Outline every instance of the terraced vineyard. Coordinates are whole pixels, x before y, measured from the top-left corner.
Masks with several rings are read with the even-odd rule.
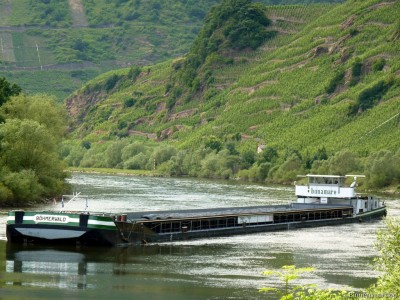
[[[80,87],[89,79],[106,71],[133,65],[149,65],[183,55],[187,52],[202,25],[203,19],[213,5],[217,4],[220,0],[182,1],[162,1],[156,0],[144,1],[128,0],[124,1],[56,0],[41,1],[19,0],[2,0],[0,5],[0,75],[22,86],[26,92],[43,92],[54,94],[61,100]],[[288,3],[307,2],[307,0],[287,0]],[[264,3],[272,3],[275,1],[263,0]]]

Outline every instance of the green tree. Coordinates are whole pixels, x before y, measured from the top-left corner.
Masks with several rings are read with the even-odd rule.
[[[66,132],[66,113],[64,108],[60,105],[56,103],[56,99],[51,96],[41,94],[32,96],[22,94],[11,99],[0,108],[0,114],[5,118],[10,119],[33,120],[44,126],[57,141],[61,140]]]
[[[351,151],[345,149],[336,153],[335,155],[330,157],[326,160],[318,160],[313,163],[311,172],[318,174],[329,174],[344,175],[349,174],[353,172],[362,171],[362,166],[359,157]]]
[[[146,147],[143,143],[135,142],[129,144],[122,149],[122,160],[125,161],[141,153],[145,153],[144,154],[148,152],[148,147]]]
[[[365,172],[367,176],[367,183],[369,187],[376,188],[381,188],[389,185],[396,180],[400,180],[400,151],[394,155],[391,151],[385,150],[381,150],[367,158],[367,162],[365,168]]]
[[[65,115],[63,109],[55,104],[54,99],[45,95],[33,96],[20,95],[9,99],[0,109],[0,113],[5,122],[0,125],[0,169],[0,185],[7,193],[7,205],[13,205],[28,204],[40,200],[44,197],[50,197],[62,193],[66,187],[65,179],[67,175],[64,171],[64,166],[58,154],[58,147],[65,132]]]
[[[171,158],[177,154],[177,150],[172,146],[160,146],[154,150],[153,154],[148,163],[148,164],[149,169],[152,169],[171,159]]]
[[[171,157],[170,162],[169,171],[168,169],[169,175],[175,176],[178,176],[187,175],[187,171],[185,169],[184,164],[188,151],[186,150],[180,150],[175,156]]]
[[[302,160],[301,160],[297,154],[293,153],[287,158],[285,162],[275,169],[271,169],[271,172],[273,172],[272,177],[275,182],[284,183],[286,183],[291,182],[295,180],[299,174],[304,174],[304,168]]]
[[[4,77],[0,77],[0,106],[1,106],[10,99],[10,97],[18,95],[21,93],[21,89],[18,85],[14,84],[11,85]]]
[[[100,168],[107,167],[106,160],[106,158],[104,154],[107,150],[107,144],[94,144],[90,149],[86,151],[80,163],[80,167],[88,167]]]
[[[122,166],[122,152],[124,148],[126,145],[126,141],[122,140],[114,142],[113,142],[108,146],[106,151],[105,154],[105,159],[106,167],[111,168],[121,168]]]
[[[146,165],[149,160],[149,157],[144,153],[142,152],[136,155],[135,155],[124,161],[123,166],[124,164],[124,169],[141,170],[142,170],[146,169]]]
[[[217,152],[221,150],[222,148],[222,143],[220,139],[215,136],[210,136],[206,142],[205,143],[205,147],[216,151]]]
[[[247,169],[251,167],[255,162],[256,160],[256,156],[254,151],[250,150],[245,150],[241,155],[242,164],[242,168]]]
[[[82,160],[85,154],[88,149],[87,149],[81,145],[76,143],[71,143],[69,144],[63,143],[63,147],[61,151],[61,155],[62,159],[66,162],[68,166],[79,167]]]
[[[264,149],[263,150],[259,155],[260,158],[258,160],[262,162],[266,162],[275,163],[278,158],[278,153],[276,149],[273,147],[269,146]]]
[[[19,172],[11,172],[2,178],[5,186],[11,191],[13,200],[15,204],[28,204],[24,201],[36,201],[40,200],[41,196],[43,195],[44,189],[43,185],[39,181],[38,177],[34,170],[22,170]]]
[[[223,59],[229,49],[236,49],[240,50],[246,48],[256,49],[269,38],[275,34],[265,28],[271,23],[265,15],[264,6],[258,3],[254,3],[250,0],[223,0],[221,3],[213,7],[205,19],[204,26],[195,40],[186,58],[183,62],[179,61],[173,67],[176,72],[171,78],[172,80],[167,85],[173,89],[171,94],[176,96],[175,90],[181,90],[183,85],[193,93],[197,92],[202,85],[206,86],[214,80],[212,77],[204,76],[203,79],[200,75],[203,70],[206,75],[209,62],[222,63],[226,62],[231,63],[232,59]],[[177,97],[171,97],[170,110],[175,105]]]
[[[182,169],[184,173],[190,176],[196,177],[200,176],[200,174],[202,167],[202,161],[208,154],[212,152],[213,151],[204,147],[201,147],[193,151],[189,151],[185,156],[182,163]]]
[[[65,187],[64,180],[66,175],[63,171],[63,165],[57,154],[56,140],[48,129],[44,126],[33,120],[27,120],[11,119],[0,125],[0,164],[9,170],[0,180],[6,186],[13,192],[13,204],[27,203],[29,201],[36,201],[45,196],[52,196],[61,193]]]

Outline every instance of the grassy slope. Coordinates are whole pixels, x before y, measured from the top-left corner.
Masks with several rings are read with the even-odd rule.
[[[182,55],[187,52],[201,25],[203,18],[212,6],[221,0],[176,1],[170,0],[148,0],[144,1],[128,0],[109,1],[105,0],[80,0],[74,1],[84,7],[83,12],[75,12],[69,6],[67,0],[32,1],[28,0],[5,0],[0,2],[0,37],[2,45],[0,55],[0,76],[5,76],[21,86],[26,91],[35,93],[40,92],[55,94],[60,101],[64,99],[73,91],[81,87],[86,80],[106,71],[134,64],[139,65],[149,65]],[[324,2],[333,0],[286,0],[281,2],[291,3],[306,2]],[[276,3],[276,0],[260,0],[265,3]],[[40,61],[37,54],[36,44],[38,45]],[[76,40],[84,42],[79,45]],[[49,83],[48,78],[53,78]]]
[[[118,88],[104,100],[96,105],[79,131],[81,138],[90,133],[86,138],[91,140],[108,139],[121,120],[125,120],[133,131],[157,133],[160,137],[174,132],[168,139],[184,147],[195,146],[211,135],[223,137],[240,132],[245,139],[242,147],[265,143],[282,149],[289,148],[313,152],[324,145],[328,151],[336,151],[346,147],[361,153],[374,152],[383,148],[395,151],[400,147],[400,129],[398,117],[385,122],[398,113],[400,105],[399,86],[393,87],[381,100],[378,106],[354,117],[348,117],[349,104],[355,102],[360,92],[381,80],[386,80],[391,76],[398,79],[400,64],[400,42],[389,40],[396,28],[396,16],[400,14],[400,4],[396,2],[368,1],[350,1],[343,5],[332,6],[328,5],[279,7],[268,7],[267,13],[280,33],[278,37],[268,42],[258,52],[237,53],[234,65],[215,68],[216,83],[199,101],[180,102],[170,113],[165,108],[168,97],[165,93],[165,88],[171,69],[171,61],[145,68],[136,82],[128,83],[125,88]],[[351,67],[357,58],[363,61],[365,68],[358,84],[350,87],[348,83]],[[326,94],[325,89],[337,70],[346,70],[345,83],[332,94]],[[370,66],[377,57],[384,57],[387,63],[382,71],[372,71]],[[131,97],[135,98],[136,105],[126,109],[122,102]],[[103,82],[111,74],[106,74],[93,82]],[[78,92],[73,101],[86,101]],[[324,49],[319,55],[317,49]],[[85,126],[90,132],[82,130]],[[211,97],[210,90],[216,95]],[[319,103],[325,98],[325,104]],[[344,53],[350,53],[346,58]]]
[[[204,0],[187,3],[172,1],[164,1],[157,7],[157,1],[93,1],[81,0],[85,10],[88,27],[73,26],[73,19],[66,0],[61,3],[51,0],[47,6],[41,2],[33,3],[28,0],[13,1],[7,0],[0,2],[0,36],[2,44],[0,56],[0,75],[18,84],[27,92],[45,92],[54,94],[61,100],[67,97],[73,91],[81,87],[86,80],[109,70],[133,64],[142,65],[163,61],[186,53],[201,25],[202,19],[209,9],[218,0]],[[46,7],[53,9],[47,15],[42,16]],[[36,44],[38,45],[40,60],[38,56]],[[49,83],[48,78],[54,78]],[[79,45],[77,41],[84,42]]]
[[[399,11],[399,3],[393,3],[374,8],[373,5],[380,1],[371,1],[359,2],[353,1],[352,4],[338,6],[312,23],[303,30],[288,44],[260,57],[257,67],[240,78],[236,86],[230,90],[230,97],[238,100],[227,100],[231,103],[235,102],[235,109],[230,109],[229,113],[223,112],[218,119],[220,124],[230,124],[238,129],[237,121],[240,120],[240,127],[247,133],[260,138],[266,143],[279,146],[280,148],[289,146],[297,149],[307,147],[318,147],[323,145],[332,150],[345,147],[360,151],[365,150],[375,151],[380,148],[386,147],[396,151],[399,146],[399,127],[396,119],[375,130],[373,129],[399,112],[399,88],[388,93],[379,106],[355,119],[348,119],[348,101],[354,101],[362,90],[380,80],[394,74],[398,77],[400,48],[398,42],[388,42],[395,25],[393,10]],[[377,56],[386,57],[387,65],[384,71],[366,74],[359,84],[350,88],[345,88],[342,92],[332,96],[327,105],[315,105],[316,101],[324,94],[324,88],[332,77],[335,69],[343,68],[348,69],[357,57],[365,61],[372,59]],[[351,28],[355,28],[360,32],[353,38],[349,38],[339,46],[338,51],[313,58],[313,51],[317,46],[329,48],[334,46],[347,35]],[[342,51],[349,48],[354,49],[352,57],[344,63],[338,63]],[[355,17],[353,25],[345,29],[340,25]],[[262,86],[255,91],[245,89],[254,88],[254,83]],[[253,134],[249,129],[253,126],[259,126]],[[202,134],[208,134],[206,129]],[[270,63],[276,61],[275,65]]]

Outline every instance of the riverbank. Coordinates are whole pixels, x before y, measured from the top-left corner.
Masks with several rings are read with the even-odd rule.
[[[130,170],[124,169],[102,168],[90,168],[74,167],[70,167],[66,170],[75,173],[97,174],[123,175],[124,176],[138,176],[159,177],[166,177],[160,173],[156,171],[148,170]]]

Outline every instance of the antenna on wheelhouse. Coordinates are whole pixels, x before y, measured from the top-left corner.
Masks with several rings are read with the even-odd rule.
[[[358,177],[354,176],[354,180],[350,186],[350,187],[354,188],[352,187],[356,187],[357,183],[357,178]]]

